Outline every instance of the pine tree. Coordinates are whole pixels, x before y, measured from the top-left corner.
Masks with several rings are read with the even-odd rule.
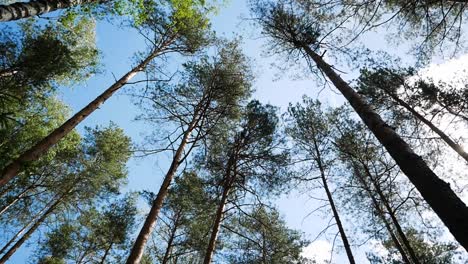
[[[84,120],[116,92],[124,86],[134,77],[140,72],[144,70],[155,58],[161,55],[173,52],[182,53],[191,53],[195,52],[206,43],[205,35],[207,27],[207,21],[204,14],[195,7],[184,5],[174,5],[169,14],[157,7],[152,11],[151,15],[145,22],[143,26],[149,33],[154,35],[154,40],[153,45],[145,58],[108,88],[101,94],[74,115],[44,138],[12,160],[8,165],[3,168],[0,178],[0,186],[8,182],[20,172],[24,165],[39,158]]]
[[[185,64],[185,71],[181,77],[181,82],[173,86],[166,83],[159,84],[148,94],[142,94],[141,98],[149,100],[155,108],[146,110],[146,115],[141,118],[148,120],[160,120],[173,122],[175,129],[170,135],[168,146],[164,151],[173,146],[173,155],[171,164],[165,176],[162,184],[153,202],[149,213],[130,253],[126,263],[138,263],[143,255],[145,246],[153,230],[167,195],[169,187],[173,180],[179,167],[189,156],[194,147],[211,133],[215,132],[218,127],[228,120],[238,115],[240,103],[250,94],[250,72],[244,56],[238,49],[236,42],[230,42],[221,47],[215,57],[203,57],[197,62],[192,62]]]
[[[364,101],[362,97],[351,88],[349,84],[340,77],[330,64],[326,63],[318,53],[321,47],[319,24],[299,10],[293,10],[285,5],[279,4],[262,4],[255,7],[254,11],[257,16],[257,20],[263,29],[263,33],[271,38],[277,46],[279,51],[285,51],[292,55],[303,55],[309,62],[314,63],[317,67],[333,84],[343,95],[366,125],[385,148],[435,212],[457,240],[463,247],[468,248],[468,223],[464,220],[468,215],[468,207],[456,194],[451,188],[449,184],[438,177],[429,167],[420,156],[416,154],[404,140]]]
[[[208,245],[205,253],[204,264],[211,264],[222,224],[225,217],[226,207],[229,201],[232,203],[240,190],[247,190],[255,194],[262,192],[262,187],[273,190],[283,183],[283,170],[287,163],[287,154],[277,150],[281,143],[277,133],[278,120],[274,107],[268,105],[264,106],[257,101],[251,101],[246,107],[239,121],[220,138],[216,137],[210,140],[207,156],[205,158],[206,168],[212,176],[220,175],[217,184],[220,188],[219,199]],[[256,188],[248,187],[249,185],[256,186]]]

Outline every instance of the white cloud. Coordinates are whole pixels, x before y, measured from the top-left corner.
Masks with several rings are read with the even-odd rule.
[[[468,54],[465,54],[459,57],[446,61],[439,64],[432,64],[427,67],[421,71],[421,75],[430,77],[436,81],[436,82],[440,81],[449,82],[459,79],[461,74],[466,76],[468,68]]]
[[[329,262],[332,246],[328,241],[322,240],[317,240],[309,245],[303,249],[302,256],[306,258],[315,259],[317,262],[317,264],[324,264]]]

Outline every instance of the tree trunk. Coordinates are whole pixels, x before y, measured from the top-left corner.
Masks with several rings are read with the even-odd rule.
[[[0,260],[0,264],[4,264],[23,244],[37,229],[46,219],[56,208],[62,201],[63,196],[62,196],[55,201],[42,215],[31,227],[16,243],[10,248]]]
[[[170,258],[170,254],[172,250],[173,242],[175,238],[177,229],[178,228],[178,224],[180,217],[180,212],[181,211],[177,212],[176,217],[174,221],[174,225],[171,229],[171,232],[169,238],[167,247],[162,261],[161,264],[168,264],[169,258]]]
[[[411,264],[411,263],[403,247],[400,242],[396,236],[387,219],[385,216],[385,214],[380,207],[379,203],[377,201],[373,195],[369,194],[380,218],[384,224],[392,240],[392,241],[402,257],[403,261],[407,264]]]
[[[31,190],[32,189],[28,187],[18,195],[9,203],[3,206],[3,207],[0,211],[0,215],[1,215],[5,212],[12,206],[22,198],[25,194]]]
[[[316,161],[319,169],[323,185],[334,217],[346,252],[350,264],[354,264],[356,263],[346,234],[344,229],[338,212],[331,193],[329,189],[328,184],[326,179],[325,170],[322,163],[321,154],[315,139],[313,141],[314,147],[317,157]]]
[[[0,186],[4,185],[21,171],[22,168],[25,163],[34,161],[38,159],[49,150],[49,149],[63,138],[92,113],[118,90],[121,88],[139,72],[143,70],[150,62],[153,59],[161,52],[161,49],[156,49],[138,65],[128,72],[95,99],[73,116],[43,139],[22,154],[3,169],[0,177]]]
[[[400,237],[402,241],[404,246],[407,250],[410,256],[413,263],[418,264],[420,263],[417,256],[414,251],[399,222],[388,200],[382,191],[379,184],[377,183],[375,178],[374,178],[370,172],[368,167],[364,165],[364,168],[374,187],[387,212],[392,220],[393,224],[395,227],[399,237]]]
[[[203,264],[210,264],[212,260],[216,246],[217,238],[219,234],[220,227],[223,219],[225,206],[226,205],[230,190],[231,190],[231,182],[227,176],[227,180],[223,187],[223,191],[221,199],[219,204],[217,210],[214,223],[213,225],[209,242],[205,255]]]
[[[266,238],[265,229],[262,225],[262,263],[264,264],[268,264],[267,259],[267,253]]]
[[[0,5],[0,21],[5,22],[34,16],[39,15],[61,9],[64,9],[84,4],[97,3],[101,3],[106,1],[101,0],[97,1],[98,0],[34,0],[36,1],[24,2],[17,2],[7,5]]]
[[[38,219],[49,206],[50,205],[46,205],[45,208],[41,209],[33,218],[32,220],[17,232],[16,233],[0,250],[0,255],[4,253],[9,247],[18,237],[22,235],[25,230],[33,223]]]
[[[168,191],[169,186],[171,183],[180,164],[181,159],[186,145],[189,138],[192,132],[199,120],[196,113],[195,113],[192,120],[184,134],[183,138],[173,158],[172,162],[160,188],[155,200],[153,201],[152,206],[143,226],[140,231],[138,236],[133,246],[129,256],[126,262],[128,264],[139,264],[143,255],[145,246],[156,224],[159,213],[162,207],[163,203]]]
[[[387,95],[388,95],[395,100],[398,104],[406,109],[410,112],[418,119],[429,127],[432,131],[438,135],[456,152],[464,159],[468,162],[468,153],[464,151],[463,147],[455,142],[446,134],[436,126],[430,121],[420,114],[413,108],[411,106],[401,99],[396,95],[390,92],[385,91]]]
[[[326,63],[323,59],[308,46],[303,46],[304,50],[343,95],[375,136],[386,149],[401,169],[418,190],[426,201],[447,227],[458,242],[468,251],[468,215],[468,209],[465,203],[454,193],[449,184],[439,178],[427,165],[393,129],[387,125],[375,111],[334,71],[330,65]]]
[[[411,263],[407,255],[398,239],[394,233],[386,217],[384,212],[380,206],[379,202],[376,199],[370,188],[365,181],[363,176],[360,173],[358,168],[356,164],[353,163],[353,167],[356,175],[357,176],[359,181],[368,195],[371,199],[374,207],[380,219],[381,219],[385,226],[392,240],[400,254],[405,264],[411,264]]]
[[[113,243],[111,242],[109,246],[110,247],[107,247],[102,258],[101,259],[100,264],[105,264],[105,261],[111,249],[112,249]]]

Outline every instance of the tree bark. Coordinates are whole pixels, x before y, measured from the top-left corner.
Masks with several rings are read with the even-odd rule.
[[[413,263],[420,264],[418,258],[413,249],[396,216],[394,211],[379,185],[376,180],[372,175],[368,167],[364,165],[364,168],[374,187],[388,214],[392,220],[393,224],[396,229],[398,235],[401,239],[404,246],[407,250]]]
[[[0,260],[0,264],[4,264],[23,244],[37,229],[56,208],[62,201],[63,196],[62,196],[55,201],[30,228],[3,256]]]
[[[171,183],[180,164],[184,149],[193,130],[196,126],[199,120],[197,111],[194,115],[192,120],[184,134],[184,135],[180,144],[176,151],[169,169],[165,177],[157,195],[155,200],[153,201],[152,206],[143,226],[140,231],[138,236],[133,246],[129,256],[126,262],[128,264],[139,264],[143,255],[145,246],[156,224],[159,213],[162,207],[163,203],[168,191],[169,186]]]
[[[428,166],[421,157],[417,155],[403,139],[389,126],[381,118],[333,69],[330,65],[326,63],[323,59],[308,46],[303,46],[304,51],[317,65],[343,95],[361,118],[374,135],[386,149],[401,169],[418,190],[426,201],[450,231],[457,241],[468,251],[468,215],[468,209],[466,205],[454,192],[448,183],[440,179]]]
[[[84,4],[97,3],[102,3],[108,0],[99,0],[34,0],[36,1],[24,2],[17,2],[7,5],[0,5],[0,21],[2,22],[16,20],[20,19],[39,15],[61,9],[64,9]]]
[[[456,152],[464,159],[468,162],[468,153],[464,150],[462,146],[453,141],[450,137],[441,130],[430,121],[420,114],[412,107],[403,100],[401,99],[396,95],[390,92],[386,91],[384,92],[398,103],[398,104],[406,109],[418,119],[429,127],[432,131],[438,135]]]
[[[0,178],[0,186],[3,186],[20,172],[24,164],[39,159],[44,154],[53,146],[63,138],[92,113],[118,90],[121,88],[139,72],[143,70],[150,62],[152,60],[160,54],[161,49],[155,49],[148,57],[135,67],[124,75],[100,95],[77,113],[43,139],[37,143],[14,160],[2,170]]]
[[[356,263],[346,234],[343,226],[338,212],[331,193],[326,179],[325,170],[322,163],[321,154],[316,141],[314,138],[313,143],[317,158],[316,159],[323,185],[334,217],[346,252],[350,264],[354,264]]]
[[[204,264],[210,264],[212,260],[214,253],[218,236],[219,234],[221,224],[223,219],[224,213],[225,208],[229,194],[231,189],[231,185],[229,177],[228,178],[226,182],[223,187],[223,191],[221,199],[217,209],[215,220],[212,229],[210,238],[204,259]]]

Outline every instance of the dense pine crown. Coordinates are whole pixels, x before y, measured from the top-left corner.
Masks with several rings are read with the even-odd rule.
[[[27,262],[45,264],[89,263],[168,264],[318,264],[327,263],[460,264],[468,261],[468,209],[466,202],[468,103],[467,72],[463,65],[466,55],[457,61],[448,59],[465,53],[467,0],[254,0],[244,1],[204,0],[93,0],[74,1],[36,0],[16,2],[12,0],[0,4],[0,264]],[[298,97],[303,84],[307,95]]]

